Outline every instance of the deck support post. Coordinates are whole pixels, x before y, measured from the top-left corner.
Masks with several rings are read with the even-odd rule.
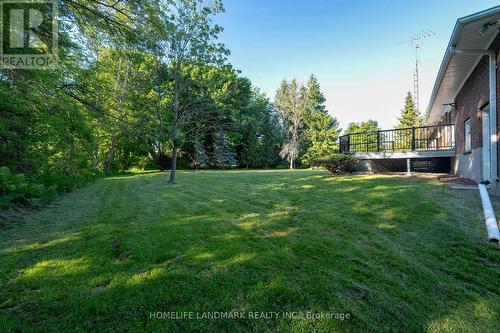
[[[411,175],[411,166],[410,159],[408,158],[406,159],[407,165],[407,175]]]

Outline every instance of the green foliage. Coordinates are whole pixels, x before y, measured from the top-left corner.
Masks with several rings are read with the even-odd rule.
[[[351,173],[355,171],[357,166],[359,162],[358,160],[354,158],[352,154],[345,153],[343,154],[334,154],[327,158],[319,159],[312,162],[316,165],[321,166],[328,170],[330,173],[335,174]]]
[[[238,143],[237,147],[238,159],[240,166],[257,168],[258,167],[271,167],[280,164],[279,154],[281,143],[281,128],[278,115],[267,97],[257,89],[252,90],[252,96],[247,106],[243,111],[241,118],[239,133],[241,138]]]
[[[302,157],[302,162],[313,166],[315,160],[324,159],[329,157],[338,151],[338,136],[340,131],[337,119],[331,116],[328,112],[325,105],[326,99],[321,91],[319,83],[314,75],[311,75],[305,88],[306,104],[305,129],[303,134],[305,152]]]
[[[38,206],[52,200],[55,196],[57,191],[56,186],[46,187],[43,185],[26,178],[24,174],[20,173],[12,173],[8,167],[2,166],[0,169],[0,209],[7,209],[11,204],[25,206],[31,205],[32,206]]]
[[[377,121],[369,119],[369,120],[358,123],[351,123],[349,124],[345,134],[358,134],[356,135],[352,135],[349,137],[350,149],[365,151],[377,151],[377,134],[376,132],[380,130],[380,128]]]
[[[218,130],[220,131],[215,132],[214,136],[213,153],[212,157],[211,164],[217,168],[221,168],[223,169],[228,168],[232,168],[237,166],[236,155],[229,145],[226,135],[222,130]]]
[[[85,1],[63,1],[61,7],[59,68],[50,71],[0,70],[0,155],[5,166],[22,173],[32,182],[47,187],[55,186],[57,191],[68,191],[101,174],[119,173],[128,169],[158,167],[170,170],[173,151],[178,151],[178,158],[184,166],[190,167],[197,151],[194,146],[194,134],[199,133],[203,137],[207,158],[211,159],[215,155],[213,167],[242,166],[250,167],[273,166],[279,163],[278,148],[282,141],[280,123],[268,99],[253,88],[251,82],[226,62],[227,50],[217,40],[221,28],[213,23],[213,16],[224,11],[220,1],[203,2],[198,0],[156,2],[145,0],[140,2],[126,1],[108,6],[105,2]],[[216,144],[218,130],[224,131],[224,143]],[[223,153],[230,147],[231,154]]]
[[[410,92],[407,92],[407,96],[405,98],[404,106],[398,119],[399,123],[396,128],[418,127],[423,125],[423,118],[419,110],[417,110],[414,103],[413,98]]]
[[[280,157],[288,161],[291,169],[293,169],[295,161],[298,159],[301,145],[301,130],[303,130],[308,100],[307,99],[307,90],[298,83],[296,79],[292,79],[289,84],[286,80],[283,80],[276,93],[274,104],[280,114],[284,129],[284,143],[280,152]]]
[[[195,150],[193,158],[193,163],[196,169],[201,168],[203,168],[207,166],[209,162],[209,159],[204,147],[201,141],[198,136],[195,139],[194,148]]]
[[[331,117],[329,114],[317,112],[311,115],[307,123],[310,140],[310,144],[306,152],[302,158],[303,162],[314,166],[314,161],[327,158],[338,152],[338,145],[337,141],[338,137],[338,124],[335,118]]]
[[[378,131],[381,129],[380,128],[377,121],[370,119],[369,120],[360,122],[361,123],[353,123],[355,122],[349,123],[349,124],[345,134],[359,133],[372,132]]]
[[[5,166],[22,174],[32,183],[61,192],[68,191],[89,181],[98,175],[118,173],[134,168],[139,169],[149,168],[174,169],[178,160],[182,167],[245,168],[276,167],[282,163],[279,152],[293,163],[301,160],[306,163],[333,151],[338,130],[336,120],[328,115],[318,81],[313,75],[304,87],[296,81],[285,83],[282,99],[278,97],[274,104],[226,61],[229,51],[217,40],[222,28],[214,23],[214,16],[224,11],[221,1],[159,1],[121,1],[109,7],[106,2],[84,1],[61,1],[59,68],[50,71],[8,70],[0,69],[0,155]]]
[[[305,91],[306,101],[306,123],[308,118],[317,113],[328,113],[325,103],[326,103],[326,99],[321,91],[320,85],[315,75],[311,74],[305,87],[304,86]]]
[[[275,107],[278,109],[284,129],[284,140],[280,154],[280,156],[288,161],[292,169],[296,159],[306,164],[313,165],[315,160],[322,158],[326,158],[333,154],[338,150],[337,143],[339,131],[337,120],[328,113],[325,105],[326,99],[321,91],[319,83],[314,75],[310,75],[306,86],[300,85],[294,78],[290,83],[285,80],[283,80],[275,95]]]

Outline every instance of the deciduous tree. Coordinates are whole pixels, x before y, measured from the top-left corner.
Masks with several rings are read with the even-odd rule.
[[[285,80],[282,81],[281,85],[276,94],[275,101],[275,107],[279,110],[282,120],[285,132],[285,142],[280,153],[280,156],[287,159],[289,163],[290,169],[294,169],[294,164],[298,157],[301,142],[300,131],[303,127],[306,110],[307,100],[305,94],[305,90],[301,88],[296,79],[294,79],[289,83]]]

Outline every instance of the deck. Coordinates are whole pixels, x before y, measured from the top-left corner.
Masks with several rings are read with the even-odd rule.
[[[354,153],[355,157],[362,160],[381,159],[402,159],[407,158],[416,159],[420,158],[451,157],[455,156],[454,124],[445,124],[447,125],[426,126],[375,131],[371,132],[353,133],[344,135],[339,138],[339,148],[341,153]]]

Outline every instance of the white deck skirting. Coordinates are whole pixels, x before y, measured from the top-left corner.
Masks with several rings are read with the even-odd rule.
[[[389,152],[354,152],[354,157],[360,160],[390,159],[396,159],[419,158],[423,158],[446,157],[454,157],[456,153],[454,148],[450,149],[438,150],[416,151],[411,151]]]

